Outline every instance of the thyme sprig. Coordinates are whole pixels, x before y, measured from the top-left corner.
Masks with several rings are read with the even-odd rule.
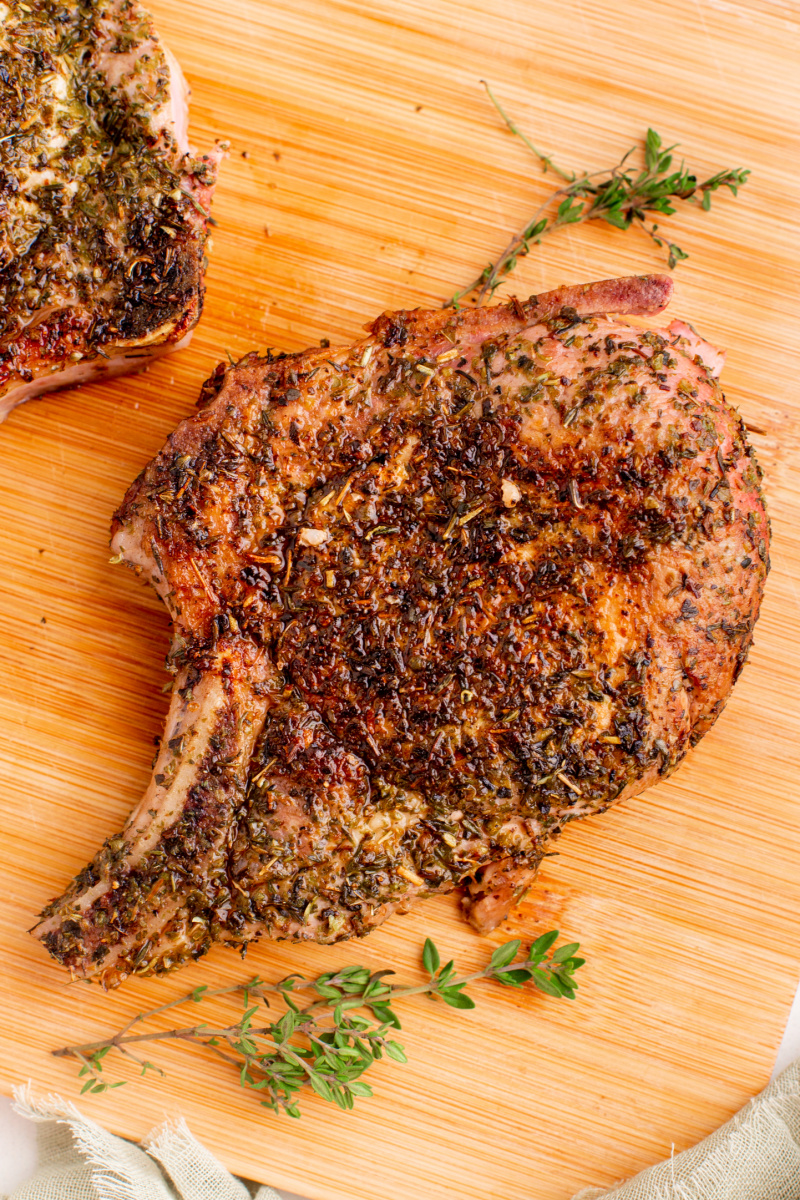
[[[123,1085],[124,1080],[109,1082],[104,1075],[107,1056],[114,1052],[136,1063],[142,1072],[165,1072],[135,1051],[145,1044],[175,1040],[208,1051],[236,1070],[242,1087],[255,1091],[264,1107],[299,1118],[298,1094],[307,1087],[344,1110],[352,1109],[356,1098],[374,1094],[361,1077],[384,1055],[400,1063],[407,1061],[403,1047],[392,1035],[402,1027],[394,1006],[398,1001],[421,995],[463,1011],[476,1007],[466,988],[484,978],[517,989],[527,984],[552,997],[573,999],[577,986],[573,973],[586,961],[577,956],[578,942],[554,947],[560,933],[556,930],[542,934],[520,958],[521,942],[513,939],[494,950],[485,968],[459,976],[452,959],[443,965],[435,943],[426,939],[421,961],[428,978],[420,984],[401,986],[387,981],[393,970],[372,971],[357,964],[310,979],[295,973],[271,985],[258,978],[213,990],[203,985],[171,1002],[139,1014],[122,1029],[100,1041],[57,1049],[52,1054],[77,1060],[84,1083],[80,1092],[100,1093]],[[229,1025],[196,1024],[173,1029],[133,1032],[139,1025],[178,1006],[234,994],[242,997],[243,1013]],[[272,1018],[262,1025],[257,1019],[264,1005]],[[276,1002],[284,1008],[279,1016],[272,1011]]]
[[[702,181],[682,163],[677,169],[673,167],[673,152],[679,143],[664,147],[660,135],[652,128],[648,129],[644,145],[644,165],[638,169],[627,163],[638,147],[632,146],[613,167],[591,173],[566,171],[557,166],[551,157],[538,149],[508,116],[488,85],[484,82],[489,97],[510,131],[520,138],[541,164],[545,174],[550,170],[565,182],[547,197],[521,231],[513,237],[499,257],[491,263],[465,288],[451,296],[444,306],[458,307],[462,299],[475,293],[475,303],[479,305],[494,292],[516,265],[536,245],[559,229],[595,220],[602,220],[622,230],[636,227],[646,234],[661,248],[666,248],[670,270],[687,257],[687,253],[661,233],[659,225],[647,217],[652,212],[666,217],[675,213],[675,202],[690,202],[708,212],[713,193],[725,187],[736,196],[751,172],[743,168],[724,169]],[[556,210],[547,215],[554,204]]]

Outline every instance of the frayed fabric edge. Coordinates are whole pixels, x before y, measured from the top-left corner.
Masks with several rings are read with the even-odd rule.
[[[620,1193],[627,1196],[630,1189],[645,1182],[653,1188],[651,1200],[696,1200],[699,1195],[713,1196],[715,1183],[729,1178],[732,1155],[740,1154],[747,1144],[755,1140],[770,1145],[768,1135],[783,1131],[799,1147],[797,1109],[789,1127],[783,1105],[800,1101],[800,1058],[791,1064],[717,1130],[706,1138],[676,1155],[674,1144],[670,1158],[650,1166],[633,1176],[604,1188],[588,1187],[575,1194],[571,1200],[611,1200]],[[668,1163],[670,1167],[669,1177],[664,1173]]]
[[[146,1152],[159,1161],[166,1155],[176,1150],[185,1151],[192,1150],[199,1145],[189,1129],[183,1116],[170,1120],[166,1120],[160,1125],[156,1127],[143,1139],[141,1146]]]
[[[157,1161],[166,1172],[171,1175],[170,1164],[174,1159],[176,1152],[186,1154],[197,1152],[204,1155],[208,1153],[192,1133],[183,1117],[166,1120],[153,1130],[142,1142],[142,1148]],[[253,1195],[253,1200],[281,1200],[280,1195],[270,1185],[260,1184],[251,1184],[251,1190],[255,1185],[257,1189]],[[245,1181],[232,1177],[237,1185],[241,1187],[243,1196],[251,1194]]]
[[[33,1095],[32,1086],[30,1082],[13,1089],[14,1110],[20,1115],[37,1123],[55,1121],[68,1126],[77,1152],[83,1156],[92,1170],[91,1181],[103,1200],[137,1200],[137,1193],[129,1175],[129,1167],[121,1157],[114,1143],[116,1139],[97,1123],[81,1115],[75,1105],[54,1094],[45,1095],[37,1099]]]

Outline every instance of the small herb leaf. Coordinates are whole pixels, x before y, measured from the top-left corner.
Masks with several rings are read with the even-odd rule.
[[[520,949],[521,944],[519,940],[514,940],[497,948],[493,953],[490,960],[490,966],[495,969],[500,969],[507,966],[517,955]]]
[[[438,971],[440,964],[440,955],[435,945],[429,937],[425,942],[423,952],[423,965],[430,975],[434,975]]]
[[[559,947],[551,956],[552,963],[563,963],[571,957],[579,947],[579,943],[571,943]]]
[[[475,1008],[475,1003],[469,996],[465,995],[459,990],[453,988],[444,989],[439,993],[446,1004],[454,1008],[461,1009],[471,1009]]]
[[[559,935],[559,931],[554,930],[542,935],[534,941],[530,948],[529,957],[530,961],[540,961],[547,953],[557,940]]]

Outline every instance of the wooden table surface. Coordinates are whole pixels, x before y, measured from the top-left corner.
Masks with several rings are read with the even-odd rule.
[[[740,164],[754,173],[737,200],[722,195],[709,213],[684,211],[667,225],[691,256],[677,271],[673,309],[729,352],[723,383],[746,419],[763,465],[774,534],[774,565],[751,659],[722,718],[673,779],[604,816],[568,830],[532,894],[493,941],[554,926],[583,943],[588,959],[575,1005],[483,986],[476,1012],[463,1015],[417,1000],[405,1008],[406,1067],[383,1063],[374,1071],[375,1096],[347,1116],[309,1096],[300,1123],[266,1114],[216,1064],[167,1049],[157,1056],[170,1073],[80,1101],[84,1112],[133,1137],[178,1110],[231,1168],[320,1199],[479,1196],[493,1200],[564,1200],[582,1185],[623,1177],[711,1131],[767,1080],[800,971],[798,588],[800,510],[797,286],[800,41],[797,4],[775,0],[599,0],[301,0],[152,0],[160,26],[193,85],[192,138],[199,148],[224,135],[233,145],[220,177],[205,315],[190,348],[134,378],[40,400],[16,411],[0,431],[0,725],[2,774],[0,1075],[5,1089],[22,1080],[75,1097],[74,1071],[47,1052],[58,1043],[87,1040],[194,986],[356,961],[393,965],[415,978],[422,941],[429,933],[468,967],[483,961],[490,947],[460,922],[454,898],[429,903],[358,944],[332,948],[261,944],[244,963],[224,949],[166,981],[136,980],[115,994],[71,985],[25,932],[39,909],[121,824],[144,786],[166,707],[162,666],[169,630],[159,602],[122,568],[108,565],[108,522],[127,485],[194,403],[201,381],[220,358],[267,346],[287,350],[358,336],[363,324],[385,308],[437,304],[497,253],[553,186],[485,99],[483,77],[533,140],[566,165],[597,168],[610,164],[653,125],[704,173]],[[605,227],[581,227],[553,237],[518,267],[513,286],[520,296],[559,284],[660,269],[659,251],[643,237]]]

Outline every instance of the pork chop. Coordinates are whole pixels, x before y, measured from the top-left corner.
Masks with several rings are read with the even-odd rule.
[[[656,314],[671,297],[670,280],[646,276],[564,289],[485,310],[387,313],[354,346],[222,364],[204,387],[196,415],[183,422],[129,490],[114,520],[112,546],[162,596],[175,626],[170,661],[176,679],[165,733],[148,791],[124,828],[46,911],[35,935],[73,974],[113,985],[133,973],[163,972],[204,953],[217,940],[238,946],[260,936],[329,942],[365,933],[418,900],[469,883],[465,900],[475,927],[486,932],[502,919],[565,824],[635,794],[669,774],[719,715],[747,654],[768,567],[768,528],[756,465],[740,419],[724,400],[717,377],[722,357],[683,323],[643,331],[610,314]]]
[[[187,140],[188,88],[177,61],[158,39],[149,15],[132,0],[5,0],[0,11],[0,421],[17,403],[67,385],[138,370],[159,355],[187,344],[201,311],[208,212],[222,146],[199,158],[191,157]]]

